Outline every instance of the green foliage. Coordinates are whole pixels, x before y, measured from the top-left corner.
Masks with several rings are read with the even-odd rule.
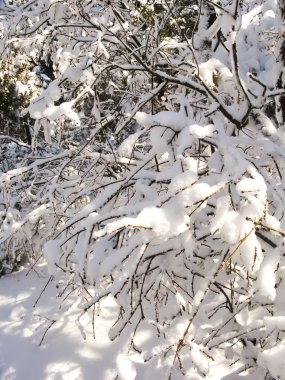
[[[23,109],[29,104],[31,97],[29,93],[18,93],[16,83],[19,82],[23,83],[27,82],[27,74],[31,69],[31,65],[25,64],[21,67],[15,67],[14,75],[11,75],[8,70],[5,70],[6,63],[2,61],[0,64],[0,69],[3,73],[0,77],[0,112],[5,115],[10,116],[16,111],[19,110],[19,111]]]
[[[160,29],[159,32],[160,38],[177,38],[182,39],[186,37],[191,38],[194,30],[195,30],[198,14],[198,10],[197,1],[179,0],[176,4],[175,8],[165,2],[158,2],[148,3],[137,1],[135,3],[135,9],[133,25],[143,25],[145,29],[152,28],[158,23]]]
[[[0,113],[1,117],[0,122],[0,132],[6,134],[25,139],[26,135],[25,130],[20,126],[28,121],[27,116],[23,117],[20,116],[22,110],[26,108],[30,104],[31,100],[37,92],[38,86],[38,81],[35,73],[32,71],[34,66],[33,64],[23,57],[19,58],[17,50],[15,50],[9,59],[1,60],[0,63]],[[14,60],[19,63],[11,65]]]

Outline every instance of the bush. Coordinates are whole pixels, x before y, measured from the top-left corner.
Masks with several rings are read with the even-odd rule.
[[[270,1],[258,6],[253,2],[234,3],[230,5],[202,3],[198,11],[193,4],[193,15],[198,19],[190,34],[185,34],[180,21],[173,16],[178,10],[161,1],[162,9],[156,16],[151,5],[135,2],[101,2],[95,4],[52,3],[48,11],[29,4],[24,18],[19,16],[22,7],[15,8],[14,13],[18,20],[7,32],[16,37],[19,50],[30,51],[38,58],[43,46],[48,46],[54,67],[54,77],[30,103],[24,112],[35,120],[35,131],[43,130],[47,147],[35,133],[33,140],[33,154],[27,157],[25,163],[1,176],[1,196],[5,205],[20,204],[20,211],[11,211],[12,219],[8,230],[3,223],[0,239],[4,252],[10,247],[26,247],[39,255],[43,252],[53,279],[63,286],[61,296],[67,310],[71,299],[81,297],[80,305],[82,314],[91,312],[101,299],[111,296],[116,300],[119,310],[117,321],[110,332],[110,339],[129,339],[128,354],[138,352],[158,378],[201,378],[213,374],[215,362],[228,368],[229,376],[265,379],[283,377],[282,368],[277,362],[284,349],[283,255],[284,235],[284,136],[278,110],[267,112],[272,100],[284,93],[277,84],[281,68],[272,53],[279,25],[273,16],[278,13]],[[172,22],[176,23],[174,36],[164,31]],[[21,37],[28,34],[32,42],[28,47]],[[145,341],[137,338],[147,331]]]

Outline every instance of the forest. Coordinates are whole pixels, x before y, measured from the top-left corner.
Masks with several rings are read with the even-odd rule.
[[[39,297],[44,301],[46,287],[55,284],[58,293],[55,303],[58,319],[51,319],[42,331],[42,340],[49,341],[49,335],[60,319],[72,316],[84,342],[86,336],[82,320],[88,315],[94,332],[97,328],[95,315],[103,313],[107,299],[115,303],[115,321],[108,333],[112,342],[124,342],[125,349],[118,357],[114,380],[150,379],[150,374],[159,380],[239,379],[264,380],[285,379],[285,191],[285,4],[282,0],[5,0],[0,5],[0,297],[2,291],[1,282],[23,270],[46,268],[46,284]]]

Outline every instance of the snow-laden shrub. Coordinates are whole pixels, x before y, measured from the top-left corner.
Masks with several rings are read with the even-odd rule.
[[[52,169],[56,170],[53,162],[58,163],[55,156],[51,158],[51,150],[34,155],[29,146],[7,136],[0,135],[0,152],[1,156],[0,169],[0,216],[1,220],[0,229],[1,238],[0,253],[0,274],[4,274],[15,269],[30,258],[37,258],[42,247],[41,241],[50,235],[45,236],[44,230],[46,225],[50,231],[51,224],[44,222],[44,216],[47,215],[48,206],[46,197],[44,195],[44,190],[48,182],[53,176]],[[48,155],[48,159],[44,158]],[[45,163],[48,163],[45,168]]]
[[[39,256],[43,251],[52,278],[64,285],[60,294],[67,313],[75,297],[83,313],[91,313],[104,297],[113,297],[119,306],[118,318],[110,332],[110,338],[129,342],[127,353],[130,359],[118,359],[118,371],[121,379],[127,376],[121,368],[126,364],[132,377],[137,376],[131,354],[136,353],[156,378],[167,379],[213,377],[220,366],[224,378],[284,379],[283,366],[279,363],[284,351],[284,207],[284,174],[285,165],[284,134],[278,99],[285,92],[280,86],[281,65],[275,60],[279,48],[276,43],[283,33],[275,2],[267,1],[260,5],[250,1],[226,3],[201,3],[190,39],[178,22],[176,37],[165,36],[165,26],[175,13],[167,1],[155,22],[144,23],[138,15],[137,2],[101,2],[95,3],[54,3],[34,17],[40,5],[25,9],[25,18],[20,17],[21,6],[13,11],[19,18],[8,31],[24,49],[32,50],[37,60],[43,46],[48,46],[54,63],[54,76],[24,111],[36,120],[35,129],[43,129],[47,143],[58,145],[33,161],[1,175],[1,197],[16,197],[24,206],[13,219],[12,228],[2,228],[0,238],[1,246],[29,244]],[[21,37],[21,28],[29,31],[32,43],[27,45]],[[73,136],[85,129],[89,138],[78,142]],[[37,140],[34,134],[33,149],[37,155]],[[13,46],[15,40],[10,39],[7,46]]]

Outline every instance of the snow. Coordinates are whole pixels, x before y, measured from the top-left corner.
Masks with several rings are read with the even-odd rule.
[[[270,374],[275,378],[273,379],[284,380],[285,378],[285,364],[284,360],[285,354],[285,341],[283,340],[276,345],[276,346],[269,349],[265,350],[258,355],[258,363],[263,367],[269,370]]]
[[[190,134],[195,138],[203,139],[203,138],[207,137],[211,137],[214,129],[214,126],[212,125],[202,126],[204,127],[197,125],[191,125],[189,129]]]
[[[43,248],[45,258],[46,258],[48,265],[49,271],[51,275],[56,275],[57,271],[57,261],[60,255],[60,241],[58,240],[53,240],[46,242]]]
[[[266,255],[262,262],[257,276],[256,287],[260,295],[265,297],[272,301],[275,299],[276,293],[276,274],[275,274],[280,258],[280,252],[277,248]]]
[[[191,122],[191,119],[186,117],[182,114],[176,112],[170,111],[163,111],[157,113],[153,115],[146,114],[145,112],[137,112],[135,115],[135,119],[137,123],[145,127],[148,127],[154,125],[159,125],[171,128],[177,131],[181,130]]]
[[[121,354],[117,356],[117,364],[119,380],[134,380],[136,376],[136,371],[134,363],[127,357],[125,355]]]
[[[264,324],[268,332],[272,333],[275,329],[284,330],[285,330],[285,316],[276,316],[272,317],[265,317],[264,320]]]
[[[190,358],[201,373],[205,376],[208,374],[209,370],[209,364],[206,355],[202,353],[202,348],[195,344],[191,344]]]
[[[32,269],[28,274],[27,270],[12,274],[0,279],[1,292],[0,299],[0,376],[1,380],[26,380],[30,379],[45,380],[77,380],[81,379],[88,380],[98,379],[109,380],[114,378],[116,371],[116,356],[121,354],[122,346],[116,343],[110,343],[107,333],[114,320],[114,312],[115,304],[109,299],[104,306],[104,314],[100,317],[96,316],[95,339],[93,337],[91,317],[85,315],[81,320],[86,336],[86,340],[83,339],[79,330],[75,323],[76,315],[70,315],[69,318],[59,317],[47,333],[41,345],[39,345],[49,323],[49,319],[54,318],[57,289],[55,284],[50,284],[35,307],[33,307],[46,283],[49,276],[45,267],[39,267],[36,272]]]

